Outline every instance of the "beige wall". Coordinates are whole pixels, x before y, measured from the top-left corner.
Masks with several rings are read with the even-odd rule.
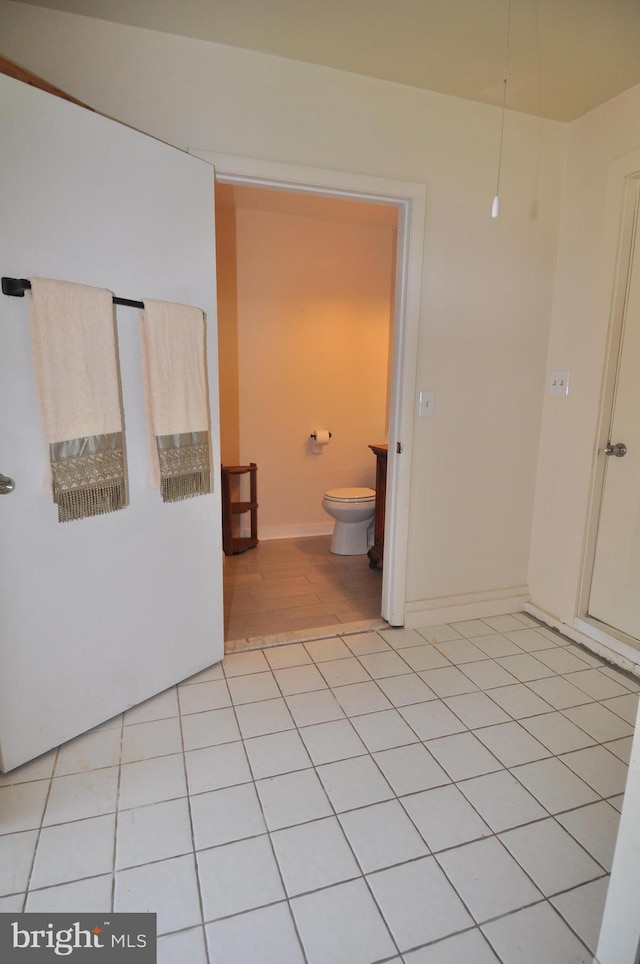
[[[586,531],[596,459],[597,437],[603,387],[603,372],[607,344],[622,176],[610,179],[610,171],[625,155],[640,149],[640,88],[636,87],[571,124],[558,262],[558,269],[547,370],[571,370],[570,394],[566,399],[545,394],[530,568],[530,584],[533,601],[544,610],[569,625],[580,612],[579,598]],[[615,191],[608,195],[608,182]]]
[[[500,598],[511,588],[526,586],[535,480],[567,133],[566,126],[512,113],[507,116],[502,174],[502,215],[497,222],[489,217],[496,172],[501,113],[495,108],[343,72],[0,1],[2,52],[105,112],[178,146],[417,182],[427,184],[427,208],[417,384],[409,390],[435,390],[436,417],[414,421],[407,596],[414,612],[464,600]]]
[[[330,531],[332,522],[320,505],[325,491],[335,486],[375,485],[375,459],[367,445],[385,441],[388,343],[392,304],[395,231],[390,227],[320,219],[246,207],[236,209],[233,236],[226,238],[230,208],[217,208],[218,255],[235,246],[235,264],[229,255],[218,261],[218,280],[224,274],[223,291],[236,290],[236,303],[219,303],[220,369],[230,381],[236,376],[238,397],[222,399],[223,463],[235,448],[241,463],[257,462],[259,470],[259,537],[274,538]],[[313,454],[309,435],[316,426],[332,431],[332,439],[321,455]],[[235,283],[226,275],[229,267],[235,272]]]

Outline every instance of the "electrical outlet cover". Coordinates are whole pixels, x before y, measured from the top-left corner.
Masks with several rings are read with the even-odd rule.
[[[568,395],[569,389],[569,381],[570,373],[568,370],[551,372],[549,383],[549,393],[553,395]]]

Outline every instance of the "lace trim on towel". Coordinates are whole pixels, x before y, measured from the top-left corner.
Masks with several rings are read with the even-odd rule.
[[[211,488],[210,449],[208,432],[194,432],[170,435],[156,436],[156,440],[161,478],[161,494],[164,502],[174,502],[209,493]]]
[[[66,522],[120,510],[126,506],[126,491],[122,432],[74,439],[50,444],[50,456],[52,475],[53,498],[58,507],[58,522]]]

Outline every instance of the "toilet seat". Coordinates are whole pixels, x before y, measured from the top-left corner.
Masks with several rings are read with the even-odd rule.
[[[369,502],[375,499],[375,490],[365,487],[342,487],[328,490],[325,494],[324,498],[328,501],[352,504],[360,504]]]

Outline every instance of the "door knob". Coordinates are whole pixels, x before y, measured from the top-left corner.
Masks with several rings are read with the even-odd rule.
[[[609,441],[607,445],[603,451],[607,455],[613,455],[618,458],[626,456],[627,451],[627,446],[623,443],[617,443],[612,445]]]
[[[13,492],[15,488],[15,481],[11,478],[4,475],[0,473],[0,494],[9,494]]]

